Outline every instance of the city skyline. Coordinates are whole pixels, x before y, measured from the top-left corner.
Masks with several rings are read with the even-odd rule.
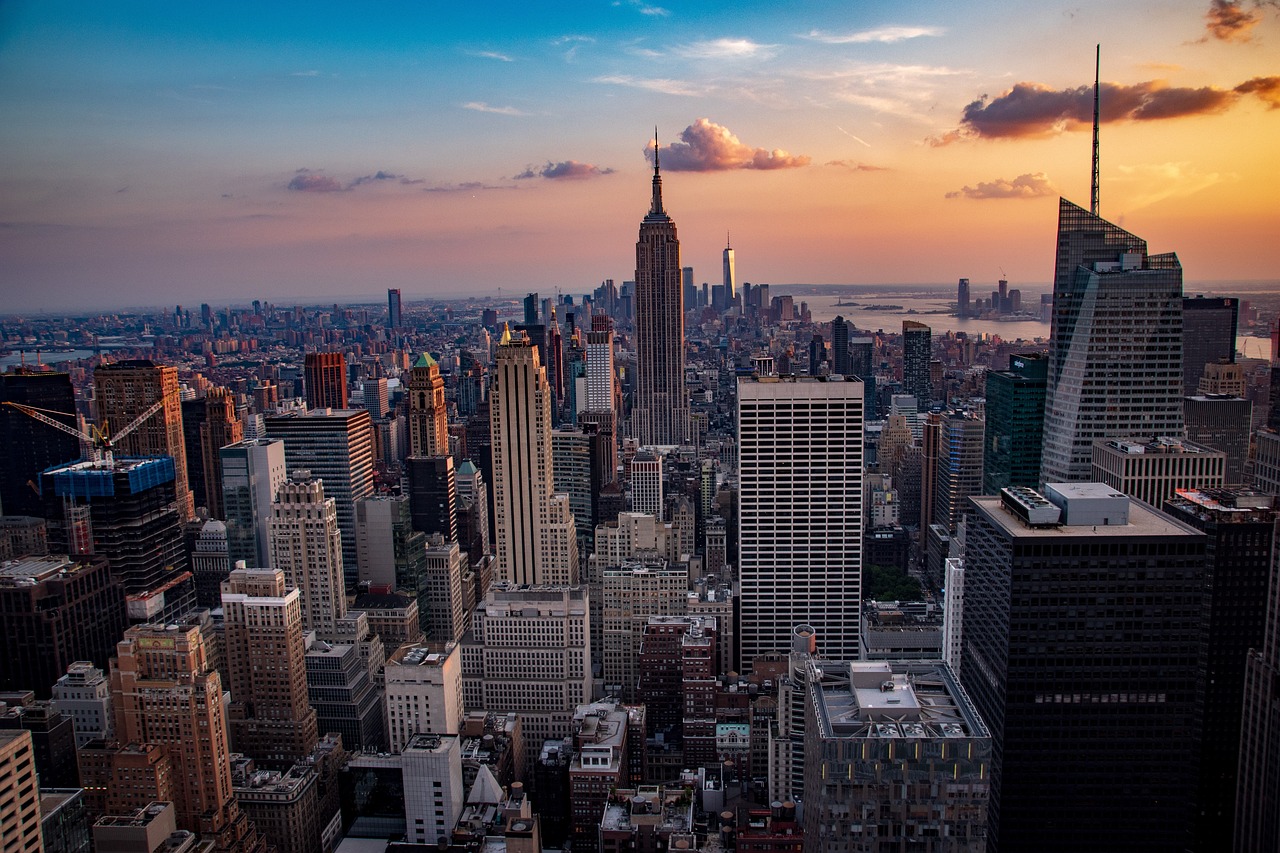
[[[476,13],[466,9],[231,8],[217,13],[143,5],[126,10],[55,4],[9,6],[0,22],[0,105],[19,118],[0,131],[7,156],[0,170],[0,250],[9,260],[5,296],[14,311],[178,302],[347,297],[402,287],[406,299],[525,289],[586,291],[604,278],[627,279],[634,222],[633,187],[651,167],[649,132],[658,123],[670,206],[680,211],[685,257],[699,281],[715,281],[726,230],[733,235],[740,279],[795,284],[993,280],[1002,268],[1014,283],[1050,280],[1044,242],[1057,194],[1082,201],[1088,196],[1091,48],[1102,40],[1102,215],[1180,253],[1190,280],[1271,278],[1280,256],[1265,237],[1280,224],[1272,199],[1280,176],[1268,155],[1280,90],[1269,48],[1280,35],[1274,6],[1186,0],[1149,11],[1096,4],[1021,9],[1015,27],[997,4],[931,5],[903,12],[823,3],[802,10],[622,2]],[[1139,31],[1143,39],[1107,44],[1107,33]]]

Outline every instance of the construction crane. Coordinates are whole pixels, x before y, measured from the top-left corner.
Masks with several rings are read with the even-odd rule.
[[[108,426],[105,421],[101,428],[91,425],[86,431],[70,426],[49,416],[54,415],[69,417],[73,415],[67,413],[41,409],[20,403],[5,401],[3,405],[9,406],[51,427],[77,438],[84,447],[90,448],[92,460],[96,463],[101,462],[111,465],[113,461],[113,452],[115,444],[134,431],[164,407],[164,401],[160,400],[147,408],[143,413],[113,436],[108,436]]]

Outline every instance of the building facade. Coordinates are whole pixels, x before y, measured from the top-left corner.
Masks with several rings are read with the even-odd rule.
[[[739,572],[741,615],[741,672],[758,655],[787,650],[794,626],[811,623],[825,639],[828,656],[838,659],[857,659],[862,558],[863,389],[860,380],[829,378],[742,378],[737,385],[740,471]]]

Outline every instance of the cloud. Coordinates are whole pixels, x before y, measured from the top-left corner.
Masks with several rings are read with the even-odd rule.
[[[863,163],[858,161],[843,159],[829,161],[824,165],[831,166],[842,167],[851,171],[858,172],[871,172],[890,171],[888,167],[877,166]]]
[[[287,185],[287,189],[302,192],[316,193],[339,192],[347,189],[339,181],[326,175],[314,173],[307,169],[300,169]]]
[[[1280,109],[1280,76],[1253,78],[1237,86],[1234,91],[1241,94],[1253,94],[1267,104],[1270,109]]]
[[[1260,23],[1262,18],[1258,11],[1243,9],[1243,3],[1230,0],[1211,0],[1209,8],[1205,15],[1206,39],[1211,36],[1222,41],[1231,41],[1246,42],[1252,40],[1252,30]]]
[[[392,182],[401,185],[417,185],[425,183],[425,179],[416,179],[380,170],[373,174],[357,177],[348,185],[350,189],[366,184],[374,184]]]
[[[466,51],[467,55],[478,58],[484,58],[509,63],[515,61],[512,57],[502,53],[491,51]]]
[[[667,17],[671,14],[669,10],[659,6],[654,6],[640,0],[628,0],[625,4],[620,0],[615,0],[612,5],[615,7],[620,7],[625,5],[634,8],[642,15],[660,17]]]
[[[714,60],[718,59],[769,58],[776,52],[777,45],[756,43],[752,40],[743,38],[718,38],[718,39],[698,41],[675,48],[675,54],[685,58]]]
[[[946,31],[937,27],[919,27],[891,26],[842,34],[825,32],[815,29],[799,37],[828,44],[894,43],[914,38],[932,36],[940,36]]]
[[[609,75],[595,78],[592,82],[624,86],[658,92],[665,94],[694,97],[704,94],[703,90],[688,82],[664,78],[639,78],[628,75]]]
[[[484,113],[496,114],[510,116],[524,116],[528,114],[512,106],[493,106],[484,102],[474,101],[462,104],[462,108]]]
[[[581,179],[613,174],[615,170],[611,168],[602,168],[596,165],[572,160],[557,162],[548,161],[543,167],[537,168],[530,166],[523,172],[514,176],[517,179],[528,179],[539,177],[550,179]]]
[[[812,161],[808,155],[792,155],[781,149],[753,148],[743,143],[727,128],[700,117],[680,134],[680,140],[665,147],[661,152],[662,164],[671,171],[720,171],[738,169],[770,170],[806,166]],[[654,155],[654,142],[650,141],[646,147],[646,157],[652,162]]]
[[[1021,82],[994,99],[984,95],[964,108],[959,128],[926,141],[935,147],[966,138],[1014,138],[1045,137],[1092,126],[1093,86],[1083,86],[1060,90],[1032,82]],[[1274,108],[1280,96],[1276,77],[1253,78],[1232,89],[1207,86],[1197,88],[1169,86],[1164,80],[1149,81],[1126,85],[1103,82],[1100,96],[1101,120],[1105,122],[1157,120],[1217,113],[1229,109],[1244,95],[1254,95]]]
[[[321,72],[314,69],[304,71],[292,72],[289,76],[300,77],[316,77],[320,76]]]
[[[1002,178],[989,182],[979,182],[976,187],[965,186],[961,190],[946,193],[946,198],[997,199],[1028,199],[1056,195],[1059,191],[1044,172],[1021,174],[1011,181]]]

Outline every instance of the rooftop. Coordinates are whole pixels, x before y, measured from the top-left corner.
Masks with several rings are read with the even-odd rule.
[[[813,703],[821,736],[825,738],[957,738],[988,737],[989,733],[948,665],[940,661],[832,662],[815,660],[809,662],[809,701]]]
[[[36,584],[63,572],[72,573],[80,569],[81,565],[72,561],[65,555],[48,555],[21,558],[0,563],[0,586],[27,586]]]
[[[968,499],[991,522],[1016,538],[1039,538],[1048,539],[1099,536],[1104,538],[1123,537],[1199,535],[1197,531],[1138,501],[1128,501],[1128,524],[1093,525],[1085,524],[1066,524],[1044,527],[1028,526],[1008,508],[1003,506],[999,496],[973,496]],[[1096,486],[1099,484],[1057,484],[1065,486]],[[1102,486],[1109,493],[1116,493],[1111,487]]]

